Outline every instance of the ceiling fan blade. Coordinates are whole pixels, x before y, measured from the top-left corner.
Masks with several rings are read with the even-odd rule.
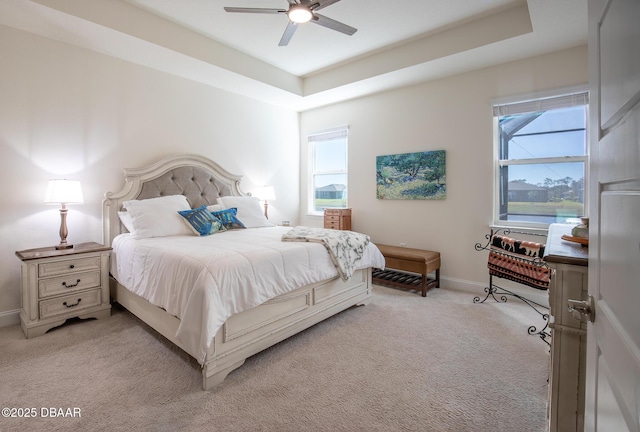
[[[281,9],[259,8],[253,8],[231,7],[223,7],[226,12],[250,13],[276,14],[286,14],[288,11]]]
[[[295,0],[287,0],[290,5],[294,5],[299,4],[299,2]]]
[[[353,35],[357,30],[357,29],[337,21],[322,15],[314,13],[314,18],[309,22],[317,24],[348,35]]]
[[[287,26],[279,43],[279,46],[284,46],[288,45],[288,44],[296,30],[298,26],[298,24],[291,21],[290,20]]]
[[[341,0],[309,0],[305,1],[303,0],[303,3],[307,3],[310,8],[315,11],[315,10],[319,10],[331,5],[340,1]]]

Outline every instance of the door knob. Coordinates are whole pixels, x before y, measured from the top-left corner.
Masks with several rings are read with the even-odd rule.
[[[570,299],[568,301],[568,309],[576,320],[582,320],[582,318],[586,318],[589,322],[593,322],[595,318],[595,308],[594,301],[592,296],[588,296],[587,300],[583,301]]]

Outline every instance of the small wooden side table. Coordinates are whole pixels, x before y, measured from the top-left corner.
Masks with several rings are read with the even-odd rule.
[[[328,208],[324,210],[324,228],[330,229],[343,230],[351,230],[351,208]]]
[[[17,251],[16,254],[21,261],[21,280],[22,302],[20,317],[22,330],[28,338],[42,335],[52,328],[62,325],[67,319],[77,317],[84,319],[109,317],[111,310],[108,281],[110,248],[97,243],[77,243],[73,248],[60,250],[50,247]]]

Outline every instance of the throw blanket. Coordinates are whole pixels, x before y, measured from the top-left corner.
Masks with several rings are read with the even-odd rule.
[[[548,289],[552,272],[550,268],[544,263],[540,259],[544,254],[545,245],[539,243],[516,240],[508,237],[494,236],[491,243],[491,248],[487,265],[491,275],[511,280],[538,289],[544,290]]]
[[[350,231],[305,227],[295,227],[282,236],[282,241],[293,241],[316,242],[323,244],[327,250],[342,279],[345,281],[351,277],[356,267],[356,263],[361,260],[365,249],[370,241],[369,236],[363,234]]]
[[[492,250],[489,255],[488,263],[489,273],[494,276],[514,281],[541,290],[545,290],[549,287],[552,270],[542,264],[537,264],[531,261],[514,256],[501,253]]]

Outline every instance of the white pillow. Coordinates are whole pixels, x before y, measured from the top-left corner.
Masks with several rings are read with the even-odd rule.
[[[223,210],[226,209],[220,204],[213,204],[208,206],[207,205],[207,210],[211,212]]]
[[[122,223],[125,227],[129,233],[134,233],[133,219],[130,213],[126,211],[120,211],[119,210],[118,215]]]
[[[180,235],[193,235],[190,229],[186,226],[178,212],[178,211],[191,209],[185,196],[181,195],[172,195],[155,198],[140,200],[132,200],[123,202],[123,206],[131,216],[133,228],[133,234],[138,238],[160,237]]]
[[[244,224],[246,228],[270,227],[275,225],[271,224],[264,215],[264,210],[260,202],[256,197],[248,196],[225,196],[217,198],[217,202],[222,205],[224,209],[237,208],[237,218]]]

